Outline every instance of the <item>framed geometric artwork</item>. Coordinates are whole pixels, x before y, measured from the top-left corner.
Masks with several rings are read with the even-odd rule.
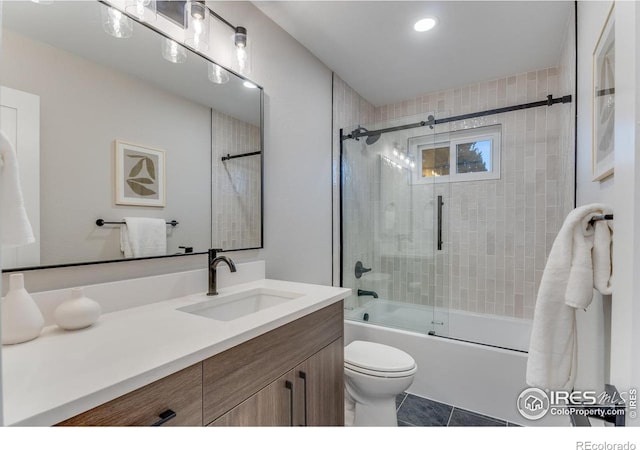
[[[115,203],[121,205],[165,207],[165,151],[115,140]]]
[[[592,127],[593,131],[592,142],[592,171],[593,181],[601,180],[613,174],[614,168],[614,136],[615,114],[615,41],[614,6],[612,5],[593,53],[592,118]]]

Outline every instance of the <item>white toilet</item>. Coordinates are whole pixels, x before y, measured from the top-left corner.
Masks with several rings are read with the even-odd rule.
[[[345,372],[345,425],[366,426],[397,426],[397,420],[395,398],[412,384],[417,368],[415,361],[409,354],[396,348],[382,344],[364,341],[353,341],[344,348]]]

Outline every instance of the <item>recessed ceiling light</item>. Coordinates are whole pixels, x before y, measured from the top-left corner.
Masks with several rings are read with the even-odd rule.
[[[243,85],[247,88],[252,89],[256,89],[257,87],[256,85],[248,81],[244,81]]]
[[[414,26],[414,29],[419,32],[422,32],[430,30],[436,26],[438,22],[436,18],[434,17],[426,17],[416,22]]]

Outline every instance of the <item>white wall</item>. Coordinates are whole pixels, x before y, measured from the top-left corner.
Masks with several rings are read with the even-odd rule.
[[[635,300],[635,305],[632,314],[632,321],[631,328],[633,333],[628,344],[631,345],[630,352],[632,367],[630,385],[634,387],[640,387],[640,306],[638,303],[638,296],[639,290],[637,277],[635,277],[635,295],[630,298]],[[635,18],[631,11],[628,12],[635,23],[635,35],[631,41],[635,47],[635,81],[633,85],[635,88],[635,149],[636,160],[640,149],[640,45],[638,45],[640,38],[640,30],[637,29],[640,25],[640,8],[637,4],[633,4],[635,11]],[[638,242],[635,241],[633,250],[636,256],[636,260],[640,260],[640,251]],[[640,219],[638,215],[640,208],[636,208],[635,212],[636,216],[633,224],[640,224]],[[636,161],[636,176],[640,181],[640,170],[638,170],[638,161]],[[625,27],[621,32],[630,32],[629,28]],[[634,420],[633,424],[638,426],[638,420]],[[634,192],[638,195],[637,184]],[[623,7],[623,12],[626,12],[627,7]],[[636,206],[638,203],[637,196],[635,200]]]
[[[2,353],[0,350],[0,426],[4,425],[3,414],[3,398],[2,391],[3,393],[2,384]],[[0,2],[0,59],[2,56],[1,52],[2,48],[2,35],[3,29],[2,24],[3,20],[2,11],[2,2]],[[2,288],[2,279],[0,279],[0,291]],[[1,259],[1,248],[0,250],[0,261]],[[0,212],[2,207],[0,203]],[[0,313],[1,316],[1,310]],[[1,328],[0,331],[1,334]]]
[[[612,177],[600,182],[592,182],[591,153],[592,138],[591,111],[592,53],[610,7],[611,2],[580,2],[578,6],[578,75],[577,101],[578,109],[577,165],[576,182],[577,206],[598,202],[613,205],[614,194]],[[575,386],[580,389],[602,389],[602,385],[608,378],[606,368],[608,364],[608,337],[605,331],[606,311],[610,304],[610,299],[605,299],[595,291],[593,301],[587,311],[577,311],[578,353],[578,375]]]
[[[249,77],[265,88],[265,146],[264,189],[265,227],[264,254],[268,277],[296,281],[331,284],[331,97],[331,72],[326,66],[249,2],[211,2],[210,6],[232,23],[247,27],[252,49],[253,71]],[[219,58],[224,63],[224,55]]]
[[[582,364],[588,365],[593,373],[611,367],[603,377],[617,386],[620,391],[625,391],[630,387],[640,387],[640,367],[638,355],[640,348],[640,300],[637,295],[640,291],[640,280],[637,275],[640,270],[640,243],[636,236],[636,231],[640,225],[640,193],[637,186],[640,181],[639,135],[638,124],[640,106],[638,29],[640,10],[636,2],[616,2],[615,13],[616,69],[615,166],[613,176],[601,182],[591,182],[591,95],[592,53],[612,2],[580,2],[578,6],[578,122],[577,185],[577,205],[597,202],[607,203],[613,207],[615,231],[613,249],[614,293],[611,299],[596,294],[587,314],[581,314],[578,331],[583,349],[580,354]],[[593,354],[597,349],[592,346],[604,346],[605,352],[604,360]],[[605,330],[611,328],[610,342],[605,335]],[[610,325],[605,322],[610,314]]]
[[[265,233],[263,250],[235,252],[229,255],[237,261],[266,259],[268,277],[273,278],[324,284],[331,284],[331,71],[289,35],[248,2],[214,2],[210,6],[230,22],[247,27],[252,44],[253,72],[249,77],[265,88],[265,157],[264,180]],[[37,291],[72,285],[80,285],[192,269],[206,264],[206,259],[194,256],[155,261],[135,261],[114,264],[25,272],[26,289]],[[227,65],[229,46],[224,45],[218,60]],[[212,45],[212,54],[217,48]]]
[[[640,276],[640,241],[637,234],[640,227],[640,90],[639,79],[640,71],[638,19],[640,15],[640,7],[637,2],[615,2],[615,34],[616,50],[615,84],[616,91],[614,192],[615,226],[615,236],[613,249],[614,281],[614,292],[611,307],[611,382],[623,390],[640,387],[639,357],[640,345],[638,328],[640,324]],[[640,420],[635,420],[635,424],[640,426]]]

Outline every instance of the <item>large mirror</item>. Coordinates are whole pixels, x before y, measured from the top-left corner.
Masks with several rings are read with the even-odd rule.
[[[262,90],[186,48],[170,42],[161,33],[133,20],[130,38],[116,38],[103,31],[104,4],[97,2],[57,1],[47,6],[26,1],[4,3],[0,82],[1,128],[17,152],[25,204],[37,240],[34,244],[2,252],[3,271],[28,268],[202,252],[211,247],[231,250],[262,247]],[[163,219],[167,228],[158,232],[158,221],[128,219]],[[148,244],[149,229],[157,242]],[[170,20],[159,13],[157,21]],[[179,64],[168,60],[185,58]],[[128,227],[120,224],[127,217]]]

